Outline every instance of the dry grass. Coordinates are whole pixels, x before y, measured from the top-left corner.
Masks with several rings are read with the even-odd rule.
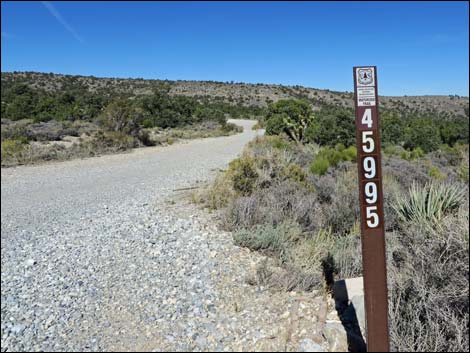
[[[469,248],[468,207],[463,207],[458,212],[446,217],[439,222],[413,221],[407,223],[389,239],[392,243],[389,250],[389,262],[391,337],[395,349],[402,351],[469,351],[468,331],[469,313]]]
[[[151,139],[158,145],[170,145],[179,139],[183,140],[213,137],[227,136],[242,132],[243,128],[242,127],[231,123],[227,123],[223,125],[211,121],[207,121],[201,123],[190,125],[184,127],[172,128],[161,130],[155,129],[148,129]]]
[[[209,205],[221,210],[223,226],[235,231],[235,243],[266,253],[271,259],[262,262],[255,277],[249,283],[266,286],[276,290],[306,290],[324,287],[324,270],[338,278],[350,278],[362,275],[361,241],[360,240],[356,165],[347,162],[330,169],[322,176],[308,174],[308,167],[318,150],[316,146],[303,148],[276,138],[257,138],[250,144],[242,157],[256,173],[247,192],[238,192],[233,186],[233,170],[219,176],[211,188]],[[468,182],[460,182],[457,170],[468,161],[458,155],[454,158],[456,151],[452,150],[438,158],[432,154],[418,160],[408,161],[393,156],[384,158],[384,204],[388,260],[390,301],[390,330],[393,349],[403,351],[468,351],[469,287],[469,251]],[[448,175],[446,184],[438,184],[429,173],[430,162]],[[409,190],[415,185],[410,197]],[[399,204],[412,206],[402,208]]]
[[[86,140],[82,140],[78,143],[73,143],[70,148],[58,143],[53,143],[52,145],[24,144],[11,150],[9,140],[2,141],[2,158],[1,163],[2,167],[6,167],[18,165],[36,164],[54,160],[60,161],[78,158],[83,158],[125,151],[138,146],[138,141],[134,138],[130,136],[115,132],[98,132],[90,138]]]

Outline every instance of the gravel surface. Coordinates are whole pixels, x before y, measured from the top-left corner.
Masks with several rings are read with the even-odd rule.
[[[263,288],[248,285],[245,278],[263,258],[259,254],[234,246],[230,235],[218,230],[212,217],[189,202],[180,189],[194,186],[213,177],[215,171],[226,166],[258,132],[251,130],[254,121],[237,120],[245,132],[234,136],[196,140],[170,146],[138,149],[130,153],[34,166],[1,169],[1,351],[104,351],[162,351],[303,350],[307,347],[328,348],[328,344],[321,334],[327,314],[326,300],[312,293],[271,293]]]

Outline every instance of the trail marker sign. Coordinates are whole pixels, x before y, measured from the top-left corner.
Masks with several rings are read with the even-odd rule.
[[[389,352],[388,315],[388,304],[384,221],[380,146],[377,83],[377,71],[375,66],[353,67],[354,80],[356,121],[358,177],[359,186],[362,244],[363,270],[366,316],[367,350],[371,352]]]

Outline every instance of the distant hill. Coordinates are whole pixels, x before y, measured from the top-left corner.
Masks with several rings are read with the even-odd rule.
[[[286,98],[294,98],[307,99],[318,108],[324,105],[331,105],[349,107],[353,107],[353,94],[349,92],[343,92],[311,88],[299,86],[289,86],[269,84],[256,84],[207,81],[192,81],[180,80],[176,81],[133,78],[124,79],[120,78],[99,78],[91,76],[82,76],[32,72],[1,72],[2,91],[5,85],[16,83],[24,83],[33,88],[48,91],[85,90],[106,95],[115,95],[138,96],[152,93],[153,88],[157,85],[166,84],[170,86],[170,95],[181,95],[195,97],[205,97],[211,99],[224,101],[236,105],[263,107],[274,101]],[[468,113],[469,98],[455,95],[442,96],[381,96],[380,101],[381,107],[386,109],[441,113],[448,115],[466,115],[465,108]]]

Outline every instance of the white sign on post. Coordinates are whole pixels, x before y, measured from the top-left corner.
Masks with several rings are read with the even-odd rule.
[[[372,67],[368,68],[356,68],[357,88],[357,102],[358,106],[376,106],[375,81],[375,68]]]

